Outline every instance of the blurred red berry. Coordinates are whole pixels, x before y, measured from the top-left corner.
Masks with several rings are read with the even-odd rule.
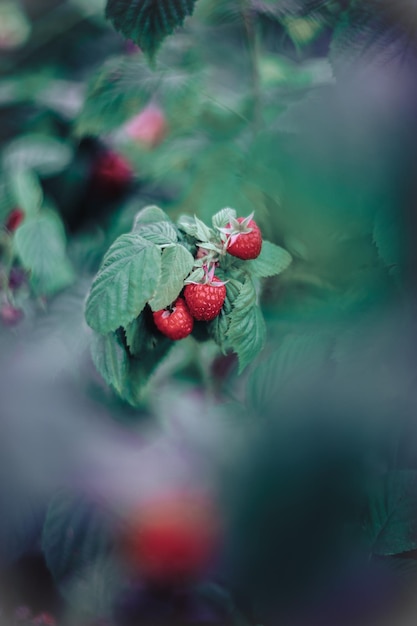
[[[54,618],[51,614],[44,612],[35,617],[32,621],[32,624],[42,626],[56,626],[56,622]]]
[[[148,148],[153,148],[160,144],[166,136],[168,130],[168,126],[163,110],[154,104],[151,104],[146,107],[137,115],[130,120],[125,127],[126,133],[130,139],[139,143]]]
[[[197,579],[206,571],[219,545],[220,529],[219,519],[211,500],[200,496],[180,493],[161,496],[143,504],[135,517],[129,523],[125,544],[127,558],[131,565],[150,583],[161,585],[169,585]]]
[[[93,165],[92,174],[93,181],[99,185],[103,191],[111,193],[119,193],[125,190],[133,178],[133,170],[131,166],[123,156],[112,150],[106,150],[98,155]]]
[[[19,323],[23,317],[23,311],[9,304],[4,304],[0,310],[0,316],[2,323],[6,326],[13,326]]]
[[[6,221],[6,227],[10,232],[14,232],[20,225],[23,221],[25,217],[24,211],[19,208],[14,208],[9,214]]]

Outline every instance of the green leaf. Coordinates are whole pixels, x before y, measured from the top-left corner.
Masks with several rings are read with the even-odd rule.
[[[187,278],[187,283],[197,283],[202,281],[204,277],[204,272],[203,268],[196,268]]]
[[[373,241],[377,248],[379,257],[391,274],[398,275],[403,259],[404,242],[398,217],[394,212],[386,209],[380,209],[375,217],[373,232]]]
[[[178,220],[178,227],[189,236],[197,238],[197,225],[194,217],[187,215],[181,215]]]
[[[255,259],[248,263],[249,271],[253,272],[256,277],[268,277],[280,274],[282,272],[290,265],[292,258],[290,254],[284,249],[268,241],[263,241],[260,255]]]
[[[135,56],[130,58],[118,57],[109,60],[103,65],[92,79],[89,85],[83,107],[76,121],[75,132],[79,137],[86,134],[97,135],[111,131],[136,114],[147,104],[160,82],[160,76],[152,70]]]
[[[370,499],[367,520],[367,529],[373,553],[380,556],[386,556],[399,554],[417,549],[417,472],[407,470],[390,472],[380,484]]]
[[[185,17],[192,14],[196,0],[108,0],[106,7],[106,17],[111,20],[116,30],[120,32],[127,38],[133,40],[148,56],[153,57],[164,39],[183,23]]]
[[[0,222],[4,222],[10,212],[15,206],[15,202],[10,189],[9,190],[9,185],[2,181],[0,181]]]
[[[73,156],[73,152],[70,146],[57,139],[47,135],[37,134],[29,134],[20,137],[11,142],[4,151],[3,160],[5,168],[11,172],[18,170],[27,170],[32,169],[42,176],[49,176],[58,173],[68,166]]]
[[[232,218],[236,218],[237,214],[235,210],[231,208],[224,208],[215,214],[212,218],[212,223],[214,228],[223,228],[229,223]]]
[[[38,212],[42,204],[43,198],[43,191],[36,174],[29,170],[23,170],[17,169],[17,170],[10,172],[10,191],[14,199],[16,206],[20,208],[28,215],[32,215]]]
[[[140,232],[140,227],[154,223],[165,222],[171,223],[171,220],[167,214],[161,209],[155,205],[149,205],[140,210],[137,214],[134,221],[134,225],[132,230],[135,232]]]
[[[146,307],[142,314],[135,320],[125,328],[125,334],[126,340],[131,356],[129,360],[129,369],[125,387],[120,395],[133,406],[140,406],[145,401],[148,388],[149,377],[160,364],[175,343],[157,331],[154,325],[150,308]]]
[[[92,562],[108,554],[111,544],[108,521],[103,514],[86,502],[64,492],[59,492],[52,499],[48,508],[42,534],[42,549],[46,563],[56,583],[60,587]]]
[[[267,408],[271,409],[277,405],[277,400],[289,386],[294,379],[300,381],[304,375],[309,380],[312,373],[319,371],[323,364],[327,362],[331,352],[331,337],[321,333],[304,333],[299,335],[289,334],[283,337],[278,348],[272,352],[264,362],[260,363],[250,376],[247,387],[247,399],[250,406],[256,410],[263,411]]]
[[[157,245],[166,245],[175,244],[178,240],[178,234],[174,224],[169,220],[149,222],[146,223],[136,219],[132,231],[138,234],[149,241]]]
[[[143,311],[139,316],[127,325],[124,327],[126,341],[129,351],[132,356],[139,356],[141,352],[145,345],[146,327]]]
[[[111,246],[105,256],[101,267],[92,285],[86,304],[86,320],[90,327],[104,335],[115,330],[120,326],[125,326],[140,314],[148,300],[153,296],[158,284],[161,266],[161,254],[159,248],[137,234],[133,233],[120,236]]]
[[[124,574],[119,562],[112,556],[95,557],[95,559],[72,576],[61,589],[66,601],[70,607],[67,611],[67,618],[70,623],[85,624],[87,619],[89,623],[100,623],[102,618],[105,624],[113,611],[118,596],[123,588]]]
[[[413,44],[416,34],[415,6],[407,0],[397,0],[391,3],[384,0],[369,0],[365,3],[361,0],[352,0],[334,30],[330,51],[330,60],[336,72],[352,71],[355,66],[362,70],[370,65],[373,69],[377,66],[384,67],[400,58],[404,66],[415,63],[416,58]]]
[[[106,335],[102,335],[94,332],[92,336],[91,345],[91,353],[95,366],[107,384],[111,385],[120,395],[125,385],[128,371],[128,356],[124,348],[120,343],[115,333],[110,333]]]
[[[226,289],[226,297],[220,314],[208,324],[208,331],[210,336],[217,344],[225,355],[229,347],[227,336],[231,318],[231,314],[235,302],[243,286],[243,283],[235,279],[229,279],[225,285]],[[220,278],[224,281],[225,277],[218,272]]]
[[[171,304],[178,296],[184,286],[184,280],[193,268],[194,259],[190,252],[180,244],[170,247],[164,249],[162,256],[161,276],[157,291],[154,297],[150,300],[149,304],[154,311],[158,311]]]
[[[214,236],[214,231],[210,228],[202,221],[197,217],[195,217],[196,233],[196,237],[202,242],[207,242],[211,241]]]
[[[16,231],[14,239],[15,250],[23,266],[31,272],[31,280],[34,290],[39,294],[48,294],[53,293],[71,284],[74,279],[73,269],[66,255],[66,242],[64,229],[62,223],[56,214],[48,211],[26,220]]]
[[[239,294],[234,303],[230,317],[230,322],[227,334],[227,339],[234,352],[237,354],[239,362],[239,373],[241,373],[246,366],[251,363],[262,349],[264,345],[266,337],[266,329],[264,320],[260,309],[256,302],[256,292],[251,279],[247,278],[241,289]]]

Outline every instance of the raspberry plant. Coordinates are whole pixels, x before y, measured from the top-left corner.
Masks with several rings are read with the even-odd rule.
[[[240,240],[261,234],[251,215],[245,219],[243,231],[236,233],[233,224],[240,222],[234,209],[224,208],[213,216],[211,227],[196,217],[181,216],[176,224],[158,206],[147,206],[137,214],[131,232],[120,236],[110,247],[93,282],[86,304],[86,321],[93,331],[92,354],[95,365],[105,381],[124,398],[133,404],[139,402],[142,390],[149,376],[176,341],[194,333],[191,317],[202,323],[197,334],[198,341],[212,339],[224,354],[234,352],[239,359],[239,373],[254,360],[264,346],[266,334],[265,325],[259,303],[261,279],[279,274],[289,266],[292,257],[285,249],[265,240],[259,245],[257,258],[245,259],[234,256],[228,250]]]

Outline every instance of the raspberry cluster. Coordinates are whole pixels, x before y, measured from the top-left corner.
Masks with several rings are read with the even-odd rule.
[[[217,248],[212,242],[209,246],[213,249],[215,254],[205,249],[203,244],[198,246],[196,258],[203,261],[203,277],[199,282],[189,281],[185,286],[182,293],[173,304],[166,308],[153,313],[154,322],[159,331],[172,340],[178,340],[186,337],[192,332],[194,325],[194,320],[208,322],[216,318],[220,313],[226,298],[226,285],[215,274],[219,256],[226,254],[236,257],[242,260],[250,260],[258,257],[262,247],[262,233],[251,215],[246,218],[240,217],[234,218],[224,227],[217,228],[218,234],[218,243]]]

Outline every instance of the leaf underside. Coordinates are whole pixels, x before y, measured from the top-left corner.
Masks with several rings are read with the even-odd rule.
[[[152,58],[165,38],[181,25],[186,17],[192,14],[196,0],[108,0],[106,8],[106,16],[112,23],[115,29],[120,32],[127,38],[132,40],[148,55]]]

